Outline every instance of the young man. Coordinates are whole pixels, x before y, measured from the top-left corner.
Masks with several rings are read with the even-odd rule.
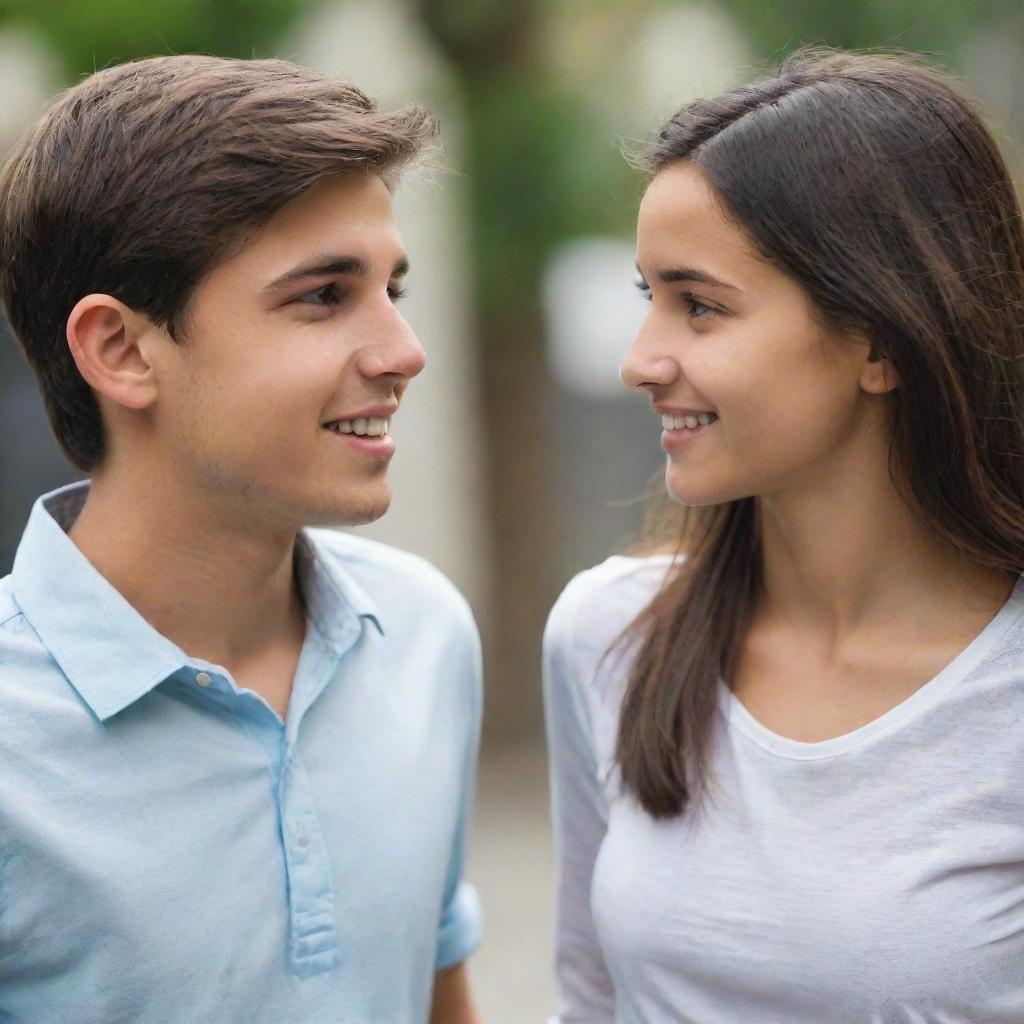
[[[396,172],[435,132],[422,108],[380,113],[359,91],[288,63],[177,56],[118,66],[93,75],[60,98],[14,153],[0,181],[0,289],[11,324],[38,376],[57,439],[90,480],[42,497],[34,507],[10,575],[0,585],[0,1017],[19,1024],[274,1022],[473,1022],[462,962],[480,941],[480,908],[460,874],[480,717],[479,649],[472,616],[448,582],[420,559],[317,526],[368,523],[389,507],[390,420],[425,356],[395,307],[407,262],[393,219],[390,191]]]

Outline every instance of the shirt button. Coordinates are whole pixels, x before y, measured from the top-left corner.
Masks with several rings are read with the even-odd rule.
[[[204,687],[209,686],[212,680],[210,675],[202,671],[196,674],[195,680],[198,685]]]
[[[305,848],[311,844],[311,836],[306,831],[301,831],[298,835],[296,841],[299,847]]]

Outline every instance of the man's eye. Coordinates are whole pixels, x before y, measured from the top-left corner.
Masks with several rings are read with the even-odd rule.
[[[336,284],[332,283],[313,291],[306,293],[298,297],[296,301],[306,304],[323,306],[336,304],[341,299]]]

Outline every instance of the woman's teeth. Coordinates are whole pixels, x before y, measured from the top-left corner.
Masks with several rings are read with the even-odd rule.
[[[341,434],[355,434],[361,436],[382,436],[389,433],[390,423],[390,418],[356,418],[358,419],[337,421],[327,424],[327,428]]]
[[[679,430],[685,427],[691,429],[709,424],[718,418],[715,413],[700,413],[695,415],[677,416],[669,414],[663,414],[661,418],[663,429],[668,430]]]

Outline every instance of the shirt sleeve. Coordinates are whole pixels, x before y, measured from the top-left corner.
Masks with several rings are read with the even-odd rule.
[[[460,963],[479,947],[483,933],[483,913],[474,886],[462,879],[471,810],[473,802],[482,713],[482,673],[479,638],[471,618],[469,632],[472,639],[472,649],[468,664],[469,685],[467,698],[471,706],[470,721],[467,729],[462,780],[461,805],[446,876],[442,911],[440,919],[435,969],[442,970]]]
[[[590,890],[595,860],[607,828],[607,812],[600,786],[588,706],[581,689],[589,679],[581,661],[574,664],[574,614],[573,583],[552,609],[544,636],[543,679],[556,867],[555,967],[562,1009],[548,1024],[612,1024],[615,1014],[613,985],[595,933],[590,904]]]

